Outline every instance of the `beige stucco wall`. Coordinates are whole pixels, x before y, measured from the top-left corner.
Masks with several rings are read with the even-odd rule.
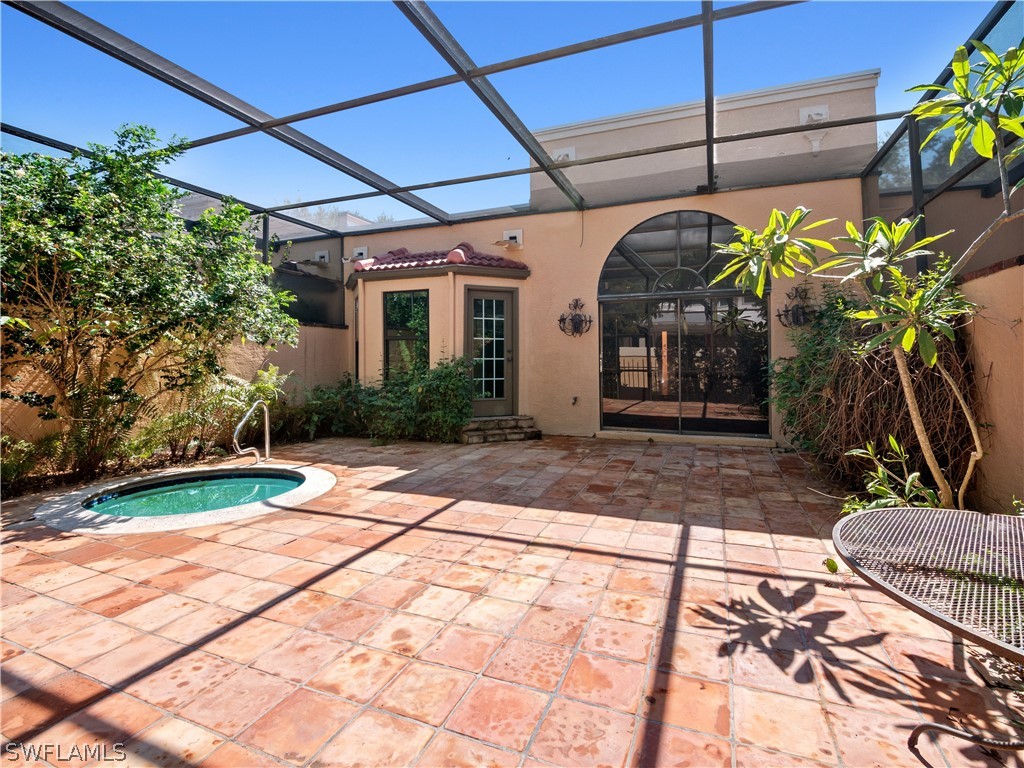
[[[718,144],[714,149],[719,188],[778,182],[830,178],[860,172],[877,150],[876,126],[872,123],[861,124]],[[878,70],[863,72],[718,97],[715,104],[715,135],[724,136],[874,114]],[[635,149],[656,147],[703,139],[705,134],[704,102],[700,101],[598,119],[537,131],[536,136],[551,156],[557,159],[567,153],[579,160]],[[564,172],[587,200],[601,203],[676,194],[707,183],[704,148],[695,148],[569,168]],[[547,175],[538,173],[530,175],[532,207],[542,210],[564,208],[564,198]]]
[[[1024,266],[1016,266],[966,282],[962,287],[965,295],[982,308],[968,328],[981,405],[980,421],[990,425],[986,432],[986,456],[979,465],[979,476],[974,495],[974,506],[985,512],[1009,512],[1013,496],[1024,499],[1024,373]]]
[[[254,344],[236,343],[230,348],[223,361],[226,371],[246,380],[251,380],[257,371],[271,365],[277,366],[281,373],[290,374],[283,388],[290,400],[299,401],[306,390],[318,385],[331,385],[343,378],[346,373],[352,370],[352,359],[348,342],[349,332],[344,329],[309,326],[300,326],[298,344],[295,348],[283,345],[273,350]]]
[[[502,252],[499,246],[489,246],[507,229],[523,229],[523,249],[506,254],[529,265],[532,274],[524,281],[509,280],[503,284],[519,288],[519,412],[536,417],[538,427],[548,434],[592,435],[600,425],[599,370],[600,329],[596,326],[582,338],[567,337],[558,330],[557,318],[577,296],[585,302],[587,312],[597,315],[597,284],[603,264],[616,242],[636,225],[658,214],[678,210],[703,210],[751,227],[763,227],[773,207],[789,210],[801,204],[814,208],[814,216],[861,219],[861,194],[859,180],[835,181],[724,193],[578,212],[546,214],[346,237],[346,256],[356,247],[367,246],[371,257],[403,246],[414,252],[448,249],[465,240],[484,252]],[[431,278],[430,287],[418,280],[359,281],[367,295],[359,301],[360,376],[365,380],[375,378],[380,367],[383,328],[381,291],[429,287],[444,299],[436,301],[431,293],[431,329],[452,328],[451,332],[431,335],[431,354],[434,359],[449,336],[455,340],[454,353],[461,354],[462,305],[454,304],[456,317],[449,316],[452,285],[444,286],[444,278]],[[773,316],[794,281],[780,280],[775,285],[771,306],[771,357],[792,354],[785,332]],[[841,222],[818,231],[824,238],[841,232]],[[466,278],[464,282],[480,286],[486,282],[480,278]],[[457,302],[462,302],[463,289],[454,289]],[[778,435],[777,420],[773,419],[773,433]],[[355,325],[350,309],[349,325]]]
[[[251,343],[245,344],[238,342],[229,348],[222,362],[227,372],[248,381],[253,379],[257,371],[270,365],[278,366],[281,372],[290,374],[283,388],[291,401],[301,401],[304,392],[314,386],[334,384],[353,368],[347,329],[300,326],[299,341],[297,347],[281,346],[273,350]],[[56,429],[60,423],[53,421],[41,421],[34,409],[6,399],[0,402],[0,431],[15,438],[35,441]],[[49,389],[43,377],[33,379],[26,377],[11,387],[20,391],[38,390],[45,394]]]

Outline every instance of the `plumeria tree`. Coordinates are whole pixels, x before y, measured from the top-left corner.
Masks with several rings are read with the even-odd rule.
[[[790,214],[774,209],[763,231],[737,226],[735,241],[717,248],[732,258],[714,282],[732,277],[737,285],[763,296],[768,276],[793,278],[799,273],[857,283],[867,301],[867,307],[852,316],[877,330],[866,344],[867,349],[887,347],[891,352],[919,447],[937,490],[937,502],[944,507],[963,506],[965,493],[983,449],[978,424],[967,397],[939,359],[938,346],[942,339],[954,340],[956,326],[973,312],[973,306],[954,288],[953,277],[1001,227],[1024,216],[1024,212],[1012,212],[1011,197],[1022,185],[1010,186],[1008,166],[1024,152],[1024,41],[1001,56],[980,41],[971,41],[981,59],[972,66],[967,48],[960,47],[953,57],[951,86],[920,85],[909,90],[937,92],[936,96],[917,105],[910,115],[917,120],[941,119],[924,143],[948,131],[953,133],[949,156],[951,165],[968,143],[980,156],[997,161],[1004,209],[955,260],[940,260],[935,268],[914,276],[904,269],[907,262],[936,255],[928,247],[950,232],[918,239],[914,234],[922,217],[890,223],[877,217],[866,221],[863,229],[848,220],[845,235],[822,241],[806,233],[836,220],[828,219],[807,223],[811,211],[800,206]],[[907,356],[916,353],[929,369],[935,369],[951,389],[970,427],[974,448],[963,477],[958,479],[956,492],[939,461],[921,415]],[[919,498],[934,498],[922,493],[909,494]]]

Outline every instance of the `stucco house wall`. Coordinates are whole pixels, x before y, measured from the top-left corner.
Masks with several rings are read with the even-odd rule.
[[[714,149],[719,188],[832,178],[860,173],[876,151],[876,127],[868,123],[718,144]],[[836,120],[874,114],[878,69],[718,97],[716,101],[715,135],[722,136]],[[692,102],[537,130],[536,137],[554,159],[579,160],[635,149],[665,146],[704,139],[704,102]],[[589,202],[598,204],[671,195],[707,184],[704,148],[691,148],[615,161],[581,165],[564,172]],[[534,210],[564,209],[564,198],[545,174],[531,174],[530,204]]]
[[[370,258],[404,246],[413,252],[449,249],[468,241],[481,251],[501,254],[501,246],[490,246],[508,229],[523,229],[523,247],[506,255],[530,266],[528,279],[492,282],[519,288],[519,412],[535,417],[538,427],[547,434],[592,435],[600,429],[600,398],[599,387],[600,331],[597,322],[590,332],[579,338],[566,336],[557,328],[557,319],[573,298],[581,298],[596,320],[598,280],[605,261],[617,241],[638,224],[661,213],[682,210],[708,211],[738,224],[761,228],[774,207],[790,210],[800,204],[815,208],[815,216],[859,220],[862,214],[860,180],[850,179],[740,191],[583,211],[534,215],[350,236],[345,239],[346,256],[351,257],[354,248],[367,246]],[[359,282],[358,319],[353,301],[348,302],[348,325],[357,331],[349,335],[352,345],[358,337],[360,350],[360,378],[370,381],[379,376],[383,335],[383,290],[430,289],[431,358],[436,360],[441,352],[462,354],[463,290],[441,277]],[[775,314],[795,281],[782,279],[775,282],[770,302],[770,358],[792,354],[792,348]],[[842,233],[839,221],[820,231],[822,238]],[[782,440],[777,418],[772,416],[772,436]],[[484,285],[488,281],[472,275],[463,284]]]

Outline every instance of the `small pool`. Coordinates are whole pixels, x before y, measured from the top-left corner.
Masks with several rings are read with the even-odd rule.
[[[338,480],[333,473],[314,466],[277,463],[272,465],[175,470],[90,486],[66,493],[37,507],[34,513],[36,520],[58,530],[94,534],[133,534],[186,529],[235,523],[265,514],[297,509],[333,488]]]
[[[212,511],[266,500],[295,489],[302,484],[304,478],[276,473],[248,473],[224,473],[208,479],[174,478],[119,490],[90,499],[82,505],[95,513],[125,517],[151,517]]]

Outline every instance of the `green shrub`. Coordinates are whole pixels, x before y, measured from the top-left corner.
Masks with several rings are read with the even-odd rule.
[[[27,480],[41,464],[53,458],[59,441],[59,435],[54,434],[33,442],[15,438],[8,435],[0,435],[0,480],[5,495],[15,494],[22,490]]]
[[[469,374],[469,366],[467,358],[456,358],[440,362],[417,378],[414,391],[416,420],[415,433],[421,440],[442,442],[458,442],[462,427],[472,418],[472,380]]]
[[[410,370],[392,373],[377,386],[365,385],[348,376],[332,387],[318,386],[307,392],[301,404],[279,403],[272,412],[272,435],[279,440],[309,440],[329,436],[358,437],[367,436],[379,444],[411,439],[439,442],[457,442],[461,428],[472,418],[472,389],[467,360],[463,358],[441,360],[433,369],[414,365]]]
[[[368,435],[367,427],[362,415],[366,388],[351,376],[347,376],[333,386],[317,386],[306,392],[302,403],[295,405],[280,400],[271,411],[271,427],[273,438],[280,440],[310,440],[331,435],[353,437]]]
[[[149,421],[121,446],[121,456],[125,462],[148,458],[164,451],[169,452],[171,460],[197,459],[215,448],[230,450],[233,430],[239,419],[254,402],[261,399],[272,405],[282,394],[281,387],[288,376],[280,374],[278,367],[271,366],[266,370],[259,370],[252,382],[231,375],[211,376],[186,390],[173,400],[169,412]],[[244,441],[262,429],[262,422],[253,417],[239,439]]]

